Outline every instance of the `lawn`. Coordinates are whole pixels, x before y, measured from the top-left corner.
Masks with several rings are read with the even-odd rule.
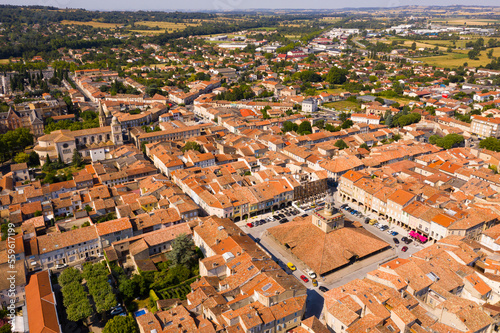
[[[0,59],[0,64],[9,64],[10,60],[8,59]]]
[[[437,66],[442,67],[457,67],[463,65],[466,61],[469,66],[473,66],[476,67],[482,65],[484,66],[492,61],[488,59],[486,55],[487,51],[482,50],[478,60],[473,60],[469,59],[466,50],[455,51],[455,52],[444,55],[434,56],[430,57],[414,58],[416,60],[420,60],[425,64]],[[494,48],[493,57],[500,57],[500,48]]]
[[[358,103],[350,101],[338,101],[336,102],[332,102],[323,104],[324,107],[330,108],[334,108],[341,111],[345,109],[355,109],[359,108],[359,107]]]
[[[318,90],[318,94],[324,92],[326,92],[332,94],[338,94],[342,92],[346,92],[347,90],[340,88],[332,88],[328,89]]]
[[[63,20],[62,22],[61,20],[61,24],[70,25],[87,25],[96,28],[114,29],[118,27],[123,26],[123,24],[111,23],[107,23],[95,21],[90,21],[86,22],[76,21]]]

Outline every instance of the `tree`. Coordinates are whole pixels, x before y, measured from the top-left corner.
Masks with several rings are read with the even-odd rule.
[[[135,285],[132,279],[127,278],[129,277],[124,276],[119,282],[119,288],[118,288],[125,302],[127,302],[131,300],[135,297],[136,290]]]
[[[415,51],[416,49],[416,42],[413,42],[411,45],[411,50]]]
[[[32,167],[40,165],[40,161],[39,156],[35,151],[32,151],[29,155],[28,164],[31,168]]]
[[[67,317],[68,319],[72,321],[77,322],[84,319],[89,317],[93,312],[92,308],[90,304],[86,298],[84,299],[83,299],[78,302],[70,304],[66,309]]]
[[[500,152],[500,140],[497,139],[493,137],[489,137],[479,142],[479,147],[482,148],[497,152]]]
[[[286,121],[283,123],[282,132],[284,133],[292,131],[297,131],[299,127],[297,124],[290,121]]]
[[[188,264],[192,258],[195,253],[194,248],[194,243],[191,238],[185,234],[181,234],[176,237],[172,243],[172,249],[167,256],[169,260],[171,260],[173,265],[177,265],[182,264],[180,265]]]
[[[341,151],[342,150],[349,147],[342,139],[340,139],[335,142],[334,146],[338,147]]]
[[[14,158],[14,161],[17,163],[27,163],[29,160],[29,155],[23,152],[19,152]]]
[[[312,133],[312,129],[311,124],[309,121],[303,121],[299,126],[297,132],[298,134],[303,135]]]
[[[73,153],[72,159],[72,163],[74,165],[72,166],[79,167],[83,164],[83,160],[82,157],[79,152],[75,149]]]
[[[463,142],[464,142],[464,138],[462,135],[454,134],[449,134],[444,137],[440,137],[436,135],[433,135],[429,137],[429,142],[438,146],[444,149],[450,149],[459,145]]]
[[[201,146],[197,143],[192,141],[188,141],[182,149],[183,152],[189,151],[190,150],[201,151]]]
[[[369,151],[370,150],[369,146],[365,143],[364,143],[360,145],[360,148],[363,148]]]
[[[323,119],[319,119],[321,120],[316,120],[318,121],[314,122],[314,126],[318,127],[319,129],[323,129],[325,125],[325,120]]]
[[[333,84],[342,84],[346,82],[347,78],[348,71],[346,69],[342,69],[335,66],[333,66],[326,75],[325,79],[328,83]]]
[[[103,330],[103,333],[138,333],[139,331],[136,323],[134,319],[130,316],[115,316],[107,322]]]

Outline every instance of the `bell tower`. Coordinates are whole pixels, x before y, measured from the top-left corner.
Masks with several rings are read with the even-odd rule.
[[[111,123],[111,135],[113,143],[118,146],[119,145],[123,145],[123,138],[121,126],[116,117],[117,116],[113,116]]]
[[[106,116],[103,109],[102,103],[99,102],[99,121],[100,127],[108,126],[107,125],[106,120]]]
[[[333,203],[333,197],[329,194],[325,199],[325,205],[323,210],[319,210],[315,211],[312,215],[312,222],[316,227],[320,228],[323,232],[327,233],[344,227],[344,215],[335,209]]]

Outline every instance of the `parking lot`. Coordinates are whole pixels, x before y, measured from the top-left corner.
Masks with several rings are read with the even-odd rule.
[[[426,246],[413,241],[409,244],[405,244],[401,239],[408,236],[408,232],[402,228],[391,224],[372,213],[354,215],[340,207],[345,203],[334,199],[334,206],[343,213],[348,220],[360,222],[364,228],[390,245],[391,249],[373,256],[327,276],[317,278],[319,286],[314,288],[307,273],[307,267],[303,267],[292,259],[292,256],[264,235],[267,229],[279,225],[282,219],[278,214],[290,214],[284,217],[288,222],[299,216],[307,216],[311,214],[313,209],[305,212],[294,207],[290,207],[236,223],[241,228],[261,246],[288,274],[292,274],[308,288],[308,300],[307,315],[321,316],[323,304],[323,292],[318,288],[321,286],[331,289],[342,285],[352,280],[364,278],[368,272],[375,270],[381,264],[397,257],[406,258]],[[364,222],[368,219],[374,219],[382,225],[387,225],[382,230],[374,225]],[[293,272],[286,264],[292,262],[296,268]],[[309,281],[305,282],[300,278],[303,274]],[[350,207],[354,209],[359,208],[352,204]],[[398,234],[390,235],[389,230]],[[398,240],[399,244],[395,244],[394,237]],[[253,223],[251,228],[247,223]],[[278,215],[278,220],[273,217]],[[406,251],[401,250],[406,246]],[[266,222],[254,222],[264,220]]]

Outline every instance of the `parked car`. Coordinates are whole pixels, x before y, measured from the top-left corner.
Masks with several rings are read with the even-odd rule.
[[[329,289],[328,288],[324,286],[320,286],[319,289],[320,291],[325,292],[329,291]]]
[[[304,214],[300,216],[304,218],[307,217],[308,215],[309,214]]]
[[[393,240],[395,244],[399,244],[400,243],[398,239],[395,237],[394,236]]]
[[[112,316],[117,315],[125,311],[124,310],[122,307],[117,307],[113,309],[110,312],[110,313]]]
[[[369,222],[370,225],[374,225],[378,222],[374,219],[371,219]]]
[[[318,285],[318,284],[317,280],[313,278],[311,281],[313,286],[313,287],[317,287]]]
[[[403,246],[401,249],[401,251],[405,252],[409,249],[408,248],[407,246]]]
[[[401,241],[406,242],[407,239],[409,239],[405,236],[401,238]]]
[[[293,263],[289,262],[288,261],[287,265],[290,270],[295,271],[296,269],[296,267]]]
[[[289,221],[285,218],[282,219],[278,222],[281,224],[286,223]]]
[[[368,224],[370,222],[370,218],[366,218],[364,221],[365,224]]]
[[[411,239],[407,239],[403,242],[405,242],[405,244],[409,244],[412,243],[413,240]]]
[[[68,265],[64,263],[65,264],[59,264],[55,265],[55,269],[62,269],[67,267]]]
[[[314,279],[318,276],[317,275],[314,271],[310,270],[307,271],[308,276],[312,278],[313,279]]]
[[[89,262],[96,259],[95,257],[90,256],[85,258],[85,262]]]
[[[309,282],[309,280],[305,275],[301,275],[300,277],[302,281],[306,282],[305,283]]]
[[[399,233],[395,231],[392,231],[391,235],[393,236],[397,236]]]
[[[252,228],[254,226],[252,222],[248,222],[246,225],[250,228]]]

